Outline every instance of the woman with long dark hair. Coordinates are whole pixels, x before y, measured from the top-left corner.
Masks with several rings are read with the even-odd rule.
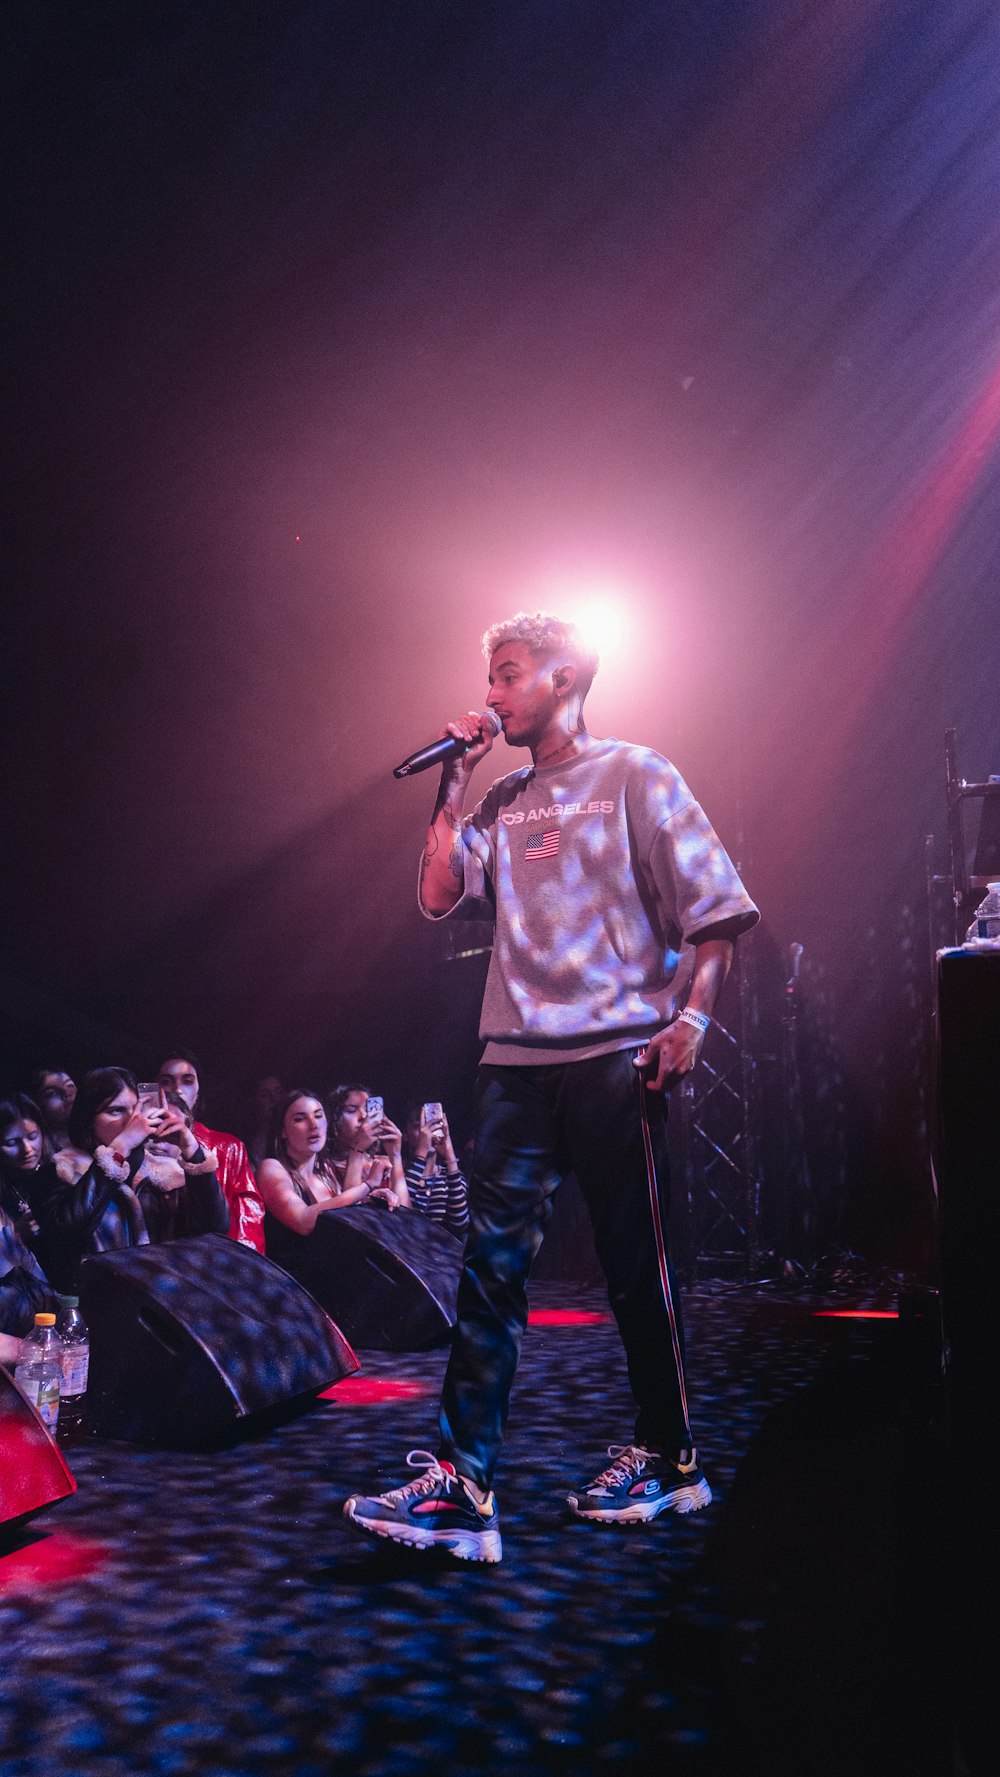
[[[46,1275],[59,1291],[68,1292],[76,1289],[80,1261],[89,1254],[148,1243],[146,1226],[132,1183],[143,1159],[143,1145],[159,1122],[138,1108],[137,1084],[128,1069],[106,1066],[89,1072],[82,1080],[73,1103],[68,1126],[69,1145],[36,1174],[28,1197],[41,1230],[37,1250]]]
[[[373,1169],[360,1145],[342,1165],[335,1157],[329,1141],[327,1114],[319,1097],[298,1087],[285,1093],[274,1108],[268,1143],[268,1154],[258,1170],[258,1184],[269,1214],[279,1223],[299,1234],[311,1233],[320,1214],[372,1200],[385,1201],[385,1164]]]
[[[48,1158],[38,1110],[33,1101],[20,1094],[0,1100],[0,1362],[16,1363],[17,1340],[31,1329],[35,1313],[53,1311],[57,1302],[33,1250],[41,1232],[27,1194],[44,1158]]]
[[[45,1272],[60,1291],[74,1290],[81,1259],[91,1254],[141,1244],[177,1236],[212,1231],[225,1232],[229,1213],[217,1181],[215,1155],[205,1149],[194,1132],[183,1102],[140,1109],[136,1082],[128,1070],[108,1066],[89,1073],[80,1084],[69,1121],[70,1146],[57,1154],[51,1166],[40,1171],[32,1205],[41,1228],[38,1250]],[[143,1194],[150,1205],[153,1227],[149,1230],[140,1199]]]
[[[390,1210],[412,1207],[402,1161],[402,1132],[382,1111],[373,1116],[368,1089],[359,1084],[340,1084],[327,1096],[326,1105],[330,1134],[330,1146],[334,1167],[340,1177],[346,1181],[348,1168],[356,1168],[358,1154],[362,1155],[361,1176],[373,1185],[377,1196]]]
[[[52,1155],[39,1110],[32,1099],[23,1094],[14,1094],[0,1100],[0,1206],[17,1226],[23,1222],[22,1234],[30,1241],[32,1214],[27,1194],[35,1174]]]
[[[46,1133],[41,1113],[34,1100],[25,1094],[17,1093],[0,1100],[0,1172],[4,1178],[20,1173],[30,1173],[36,1171],[42,1163],[50,1158],[54,1150]]]

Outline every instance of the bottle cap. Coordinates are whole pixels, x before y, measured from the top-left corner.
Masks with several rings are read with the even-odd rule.
[[[68,1308],[79,1308],[79,1296],[61,1295],[58,1298],[61,1305]]]
[[[54,1327],[56,1323],[56,1315],[52,1313],[36,1313],[34,1318],[36,1327]]]

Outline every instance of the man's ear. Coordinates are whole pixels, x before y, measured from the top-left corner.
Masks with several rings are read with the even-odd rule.
[[[567,699],[576,688],[576,667],[571,663],[564,663],[556,668],[553,672],[552,679],[554,689],[560,698]]]

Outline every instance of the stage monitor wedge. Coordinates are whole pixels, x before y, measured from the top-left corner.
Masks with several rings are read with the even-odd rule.
[[[91,1333],[91,1354],[86,1421],[89,1432],[150,1446],[201,1448],[221,1444],[253,1426],[256,1418],[319,1392],[360,1367],[344,1335],[306,1290],[271,1260],[224,1236],[208,1235],[88,1257],[81,1270],[81,1307]]]
[[[357,1205],[320,1214],[310,1235],[299,1235],[268,1217],[266,1239],[274,1258],[307,1287],[357,1347],[379,1350],[423,1350],[448,1342],[454,1326],[463,1244],[438,1223],[410,1208],[391,1212],[381,1206]]]

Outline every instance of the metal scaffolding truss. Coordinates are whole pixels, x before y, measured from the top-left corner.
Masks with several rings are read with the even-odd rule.
[[[734,992],[727,998],[734,1011],[728,1024],[714,1018],[698,1065],[674,1097],[671,1121],[674,1164],[686,1211],[686,1251],[679,1256],[690,1274],[715,1270],[752,1278],[758,1269],[761,1188],[756,1119],[758,1090],[757,1068],[747,1040],[752,1022],[752,989],[747,962],[738,949]]]

